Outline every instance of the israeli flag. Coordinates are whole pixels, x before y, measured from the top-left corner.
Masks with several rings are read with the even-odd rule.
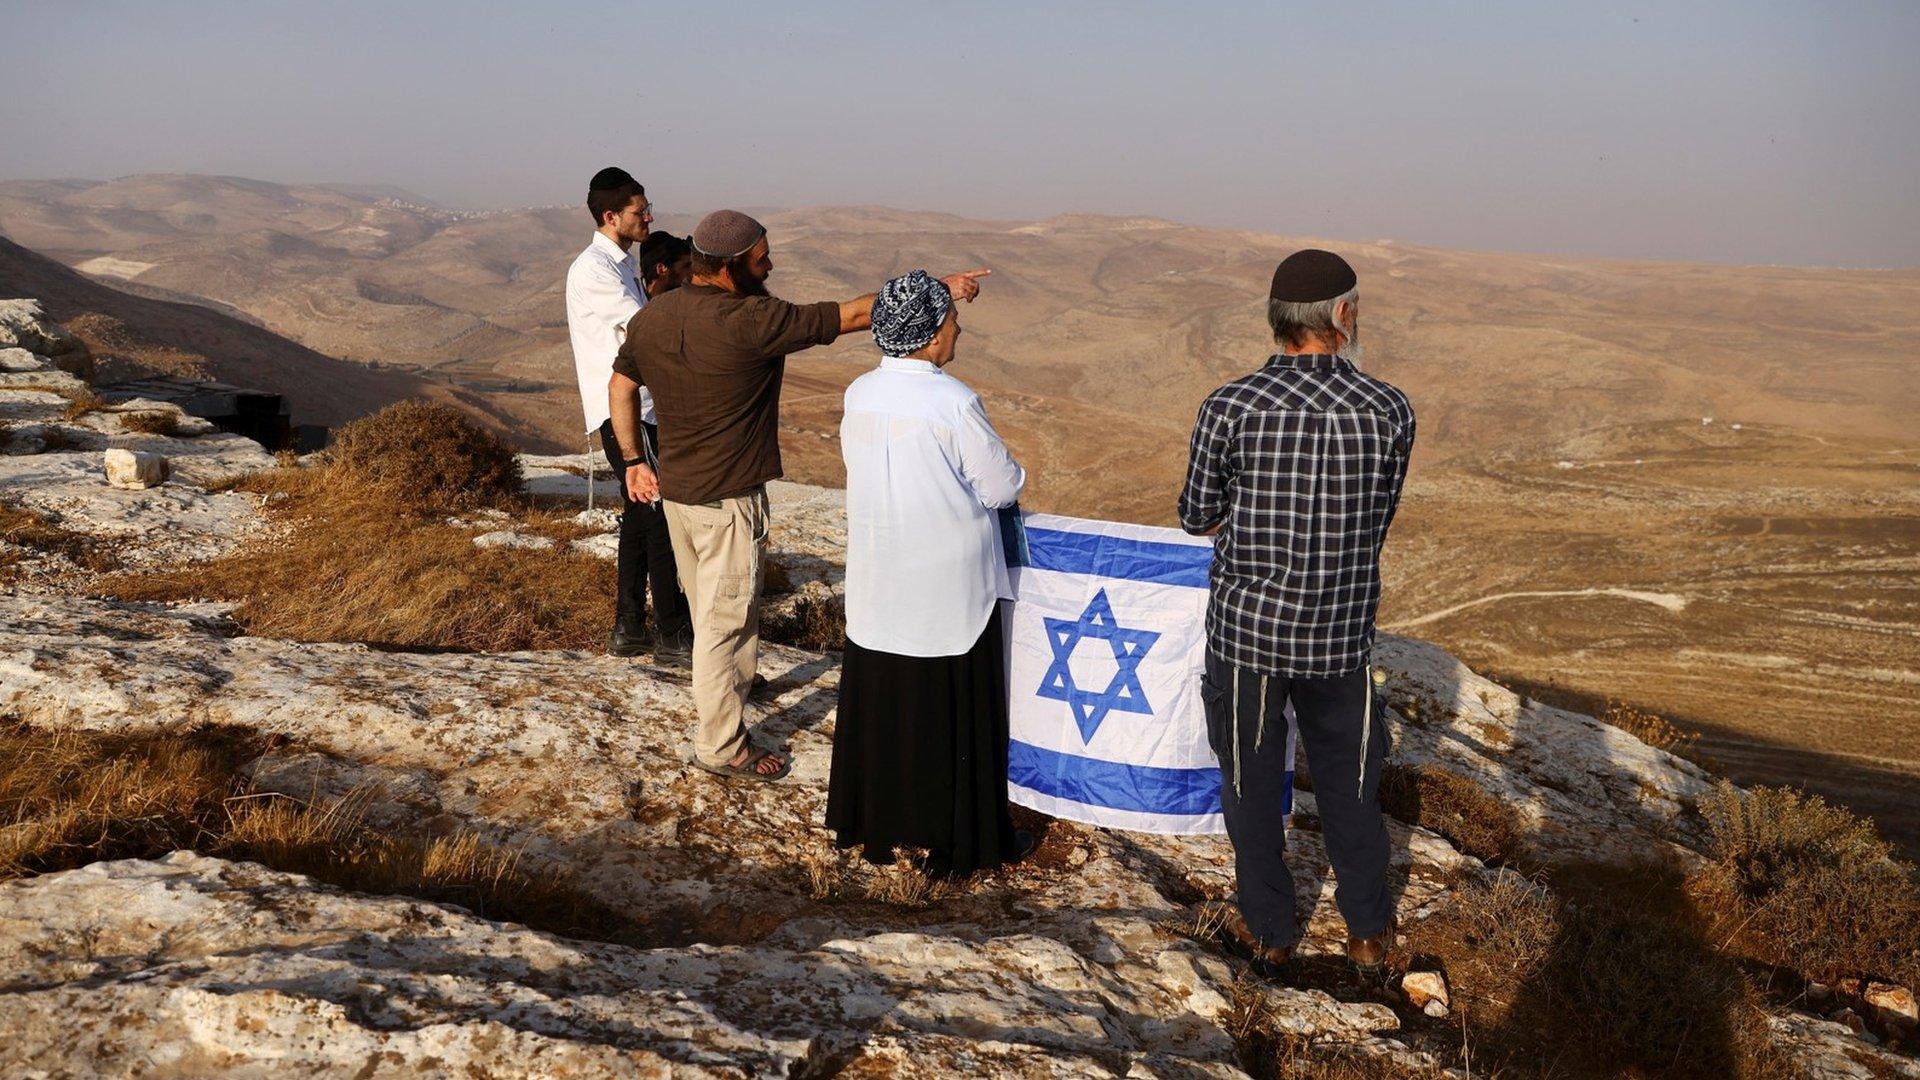
[[[1007,675],[1010,702],[1009,793],[1011,801],[1055,817],[1124,830],[1178,834],[1223,833],[1220,767],[1209,746],[1200,686],[1205,657],[1205,613],[1213,542],[1172,529],[1012,511],[1001,518],[1015,597],[1003,609],[1008,651]],[[1288,723],[1286,810],[1291,812],[1293,727]]]

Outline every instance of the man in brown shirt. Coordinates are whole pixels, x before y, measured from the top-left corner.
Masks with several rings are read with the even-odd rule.
[[[768,522],[765,482],[783,475],[778,440],[779,397],[786,355],[869,327],[873,294],[846,301],[796,305],[768,295],[765,282],[773,267],[765,228],[746,214],[724,209],[704,217],[693,233],[692,282],[656,298],[631,319],[608,386],[612,426],[626,464],[625,486],[635,500],[663,499],[682,585],[694,617],[692,687],[697,711],[694,763],[712,772],[767,781],[782,779],[791,768],[787,755],[749,743],[743,716],[758,658],[759,593]],[[651,390],[660,420],[658,476],[646,465],[639,436],[639,388]],[[972,300],[985,269],[944,278],[955,298]]]

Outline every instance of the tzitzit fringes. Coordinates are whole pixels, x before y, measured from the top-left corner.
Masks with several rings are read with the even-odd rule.
[[[1268,675],[1262,673],[1260,683],[1260,698],[1257,722],[1255,746],[1256,754],[1260,750],[1263,740],[1265,723],[1268,705]]]
[[[1232,730],[1232,748],[1234,761],[1232,765],[1233,785],[1236,798],[1241,795],[1240,740],[1239,714],[1240,702],[1239,681],[1240,669],[1236,664],[1233,668],[1232,691],[1232,705],[1229,714]]]
[[[1356,792],[1356,797],[1363,795],[1371,730],[1371,721],[1373,698],[1373,682],[1371,664],[1363,666],[1363,677],[1365,681],[1365,700],[1359,768],[1359,786]]]

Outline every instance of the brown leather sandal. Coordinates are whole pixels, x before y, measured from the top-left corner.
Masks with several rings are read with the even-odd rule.
[[[792,762],[790,757],[776,750],[756,748],[756,752],[752,754],[744,764],[736,766],[730,763],[712,764],[694,758],[692,763],[701,769],[723,777],[749,779],[769,783],[778,781],[791,774]],[[781,762],[779,770],[772,773],[758,772],[758,766],[769,758],[773,758]]]

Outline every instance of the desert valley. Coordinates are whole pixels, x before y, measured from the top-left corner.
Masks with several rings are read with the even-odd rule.
[[[1616,702],[1699,734],[1698,752],[1740,780],[1801,784],[1875,816],[1909,854],[1920,849],[1920,522],[1920,272],[1609,261],[1440,250],[1398,243],[1328,241],[1360,270],[1367,368],[1407,390],[1420,414],[1420,444],[1388,555],[1384,627],[1433,641],[1532,698],[1597,713]],[[526,450],[560,453],[582,448],[559,288],[566,265],[589,233],[580,208],[454,212],[400,190],[275,185],[221,176],[137,176],[114,181],[0,182],[0,296],[36,296],[91,343],[109,373],[157,371],[212,377],[287,394],[300,420],[334,424],[410,395],[456,403]],[[995,269],[985,296],[963,313],[967,333],[955,372],[982,391],[994,420],[1033,474],[1029,507],[1082,516],[1170,524],[1193,411],[1206,392],[1268,354],[1261,300],[1274,261],[1309,238],[1192,227],[1159,220],[1072,216],[1023,223],[874,208],[770,210],[776,292],[793,300],[853,296],[910,267]],[[871,343],[857,337],[794,359],[786,378],[784,447],[792,480],[837,485],[839,393],[872,361]],[[684,234],[693,216],[677,213],[655,225]],[[669,207],[690,205],[698,193],[657,192]]]

